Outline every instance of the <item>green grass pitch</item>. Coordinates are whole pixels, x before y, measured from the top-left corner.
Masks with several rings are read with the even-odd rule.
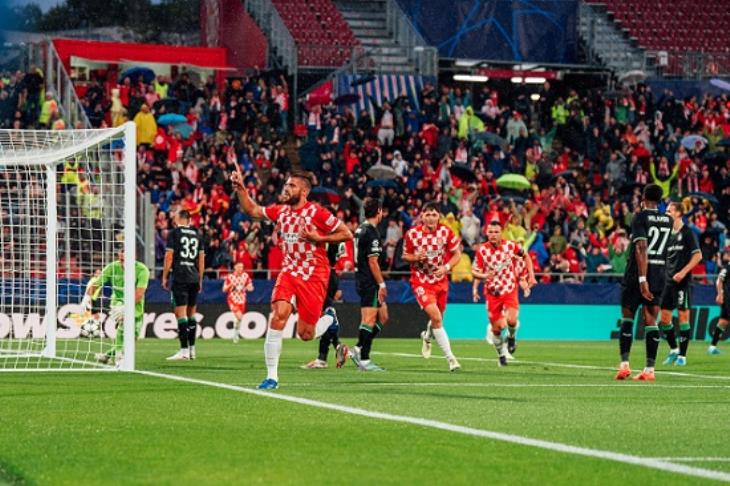
[[[424,426],[350,414],[231,390],[138,374],[115,373],[0,373],[0,484],[343,484],[698,484],[709,480],[658,469],[507,442]],[[420,358],[420,340],[380,339],[375,341],[373,359],[388,372],[364,374],[351,365],[335,370],[331,352],[329,370],[303,370],[298,367],[316,355],[316,344],[285,340],[281,362],[279,394],[478,429],[645,458],[663,458],[677,464],[730,474],[726,411],[730,398],[730,352],[713,358],[704,354],[706,343],[691,343],[687,368],[657,366],[657,383],[612,382],[617,356],[617,343],[521,342],[515,364],[498,369],[493,349],[483,342],[457,340],[452,344],[464,370],[451,374],[436,345],[431,360]],[[264,378],[263,342],[200,341],[197,361],[169,363],[163,359],[175,351],[176,341],[145,340],[138,342],[138,369],[251,388]],[[635,342],[633,352],[635,372],[643,362],[643,342]]]

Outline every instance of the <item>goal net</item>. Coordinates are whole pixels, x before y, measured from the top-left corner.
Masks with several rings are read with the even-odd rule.
[[[0,130],[0,371],[134,369],[134,268],[136,239],[135,206],[136,168],[135,125],[128,123],[115,129],[50,131],[16,130]],[[102,269],[118,261],[112,278],[99,279]],[[95,289],[91,306],[82,305],[84,294]],[[115,338],[121,330],[120,342]]]

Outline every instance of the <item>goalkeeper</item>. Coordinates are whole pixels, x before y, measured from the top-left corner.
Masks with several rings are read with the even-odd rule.
[[[115,324],[117,330],[115,343],[107,353],[97,353],[96,358],[99,363],[107,364],[115,355],[117,364],[121,361],[121,355],[123,351],[124,335],[123,317],[124,313],[124,248],[120,245],[118,252],[118,259],[105,266],[100,275],[92,280],[87,287],[82,303],[84,310],[92,311],[93,302],[99,295],[98,291],[106,284],[110,284],[112,288],[112,295],[109,316]],[[144,298],[149,280],[150,270],[142,263],[136,260],[135,265],[135,337],[139,337],[144,315]]]

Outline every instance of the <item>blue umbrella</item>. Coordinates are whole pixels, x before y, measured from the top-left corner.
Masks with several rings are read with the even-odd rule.
[[[719,201],[715,195],[705,192],[691,192],[687,194],[687,195],[691,197],[695,197],[700,198],[706,200],[715,205],[719,204]]]
[[[317,186],[312,189],[310,193],[310,198],[316,200],[320,200],[328,202],[332,204],[338,204],[341,198],[338,192],[330,188],[322,186]]]
[[[173,133],[178,133],[185,139],[189,138],[193,131],[193,127],[187,123],[181,123],[175,125],[172,127]]]
[[[122,73],[120,77],[122,80],[128,76],[132,82],[136,82],[141,75],[145,84],[149,84],[155,79],[155,75],[154,71],[148,68],[144,67],[133,67],[126,70]]]
[[[398,184],[392,180],[377,179],[366,182],[366,187],[374,187],[372,188],[380,187],[398,189]]]
[[[726,91],[730,92],[730,82],[728,82],[724,80],[716,78],[710,80],[710,84],[716,87]]]
[[[699,135],[688,135],[681,140],[681,145],[690,150],[695,148],[697,141],[700,141],[706,146],[708,142],[707,139]]]
[[[175,125],[188,122],[185,116],[173,113],[168,113],[170,114],[165,114],[159,117],[157,121],[158,125]]]

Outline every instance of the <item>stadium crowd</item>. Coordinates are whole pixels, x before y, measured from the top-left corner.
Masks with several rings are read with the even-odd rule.
[[[273,227],[244,217],[232,192],[227,173],[238,163],[244,171],[246,183],[261,204],[273,203],[293,163],[286,149],[295,132],[301,165],[317,176],[314,198],[330,206],[353,230],[359,222],[361,200],[368,195],[382,196],[386,213],[380,230],[386,246],[384,267],[393,275],[408,268],[401,256],[402,235],[416,220],[424,202],[438,201],[446,224],[461,235],[465,252],[451,278],[468,281],[474,245],[484,240],[485,222],[497,216],[505,226],[504,235],[529,249],[537,271],[546,273],[542,281],[596,280],[600,274],[621,274],[626,265],[630,220],[639,206],[640,187],[650,181],[661,185],[666,197],[683,201],[690,228],[699,236],[704,262],[694,270],[698,274],[715,274],[726,244],[730,190],[728,155],[723,151],[730,135],[730,102],[726,96],[678,99],[670,92],[654,93],[644,84],[611,92],[556,89],[547,82],[533,98],[524,84],[502,91],[485,84],[473,91],[462,84],[435,86],[427,83],[415,103],[404,95],[380,104],[357,118],[347,104],[306,105],[301,122],[291,128],[289,89],[286,78],[276,73],[262,73],[228,80],[222,90],[210,79],[195,84],[185,73],[173,80],[160,76],[149,82],[125,78],[116,86],[93,80],[81,100],[94,127],[117,126],[130,118],[138,124],[138,184],[156,207],[156,253],[160,267],[173,208],[186,208],[206,238],[208,276],[220,276],[239,260],[256,277],[273,277],[282,261]],[[0,122],[3,127],[64,127],[52,93],[42,93],[42,73],[2,74],[0,78]],[[352,269],[352,248],[337,265],[339,270]]]

